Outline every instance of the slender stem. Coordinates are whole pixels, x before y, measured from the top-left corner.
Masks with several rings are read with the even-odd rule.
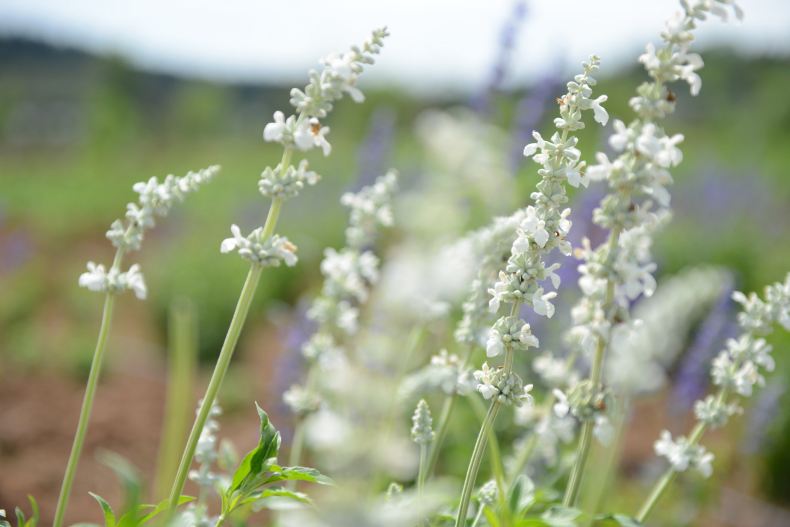
[[[96,346],[84,395],[76,432],[63,480],[52,527],[61,527],[63,522],[78,463],[84,443],[89,421],[108,340],[115,300],[115,294],[108,292],[105,297],[102,317]],[[117,251],[115,260],[119,267],[121,251]]]
[[[291,448],[289,452],[289,466],[297,466],[300,462],[303,450],[305,437],[304,418],[298,417],[294,427],[294,431],[291,444]],[[296,481],[290,482],[295,486]]]
[[[244,284],[223,345],[198,413],[193,425],[172,486],[169,498],[169,510],[170,515],[176,508],[188,474],[201,432],[209,415],[229,366],[236,345],[245,321],[261,275],[262,267],[256,263],[251,266]]]
[[[669,486],[674,480],[678,473],[671,465],[658,481],[653,488],[637,514],[636,519],[642,524],[653,508]],[[696,445],[701,439],[706,429],[706,424],[703,422],[698,422],[692,431],[688,439],[689,445]],[[719,399],[723,400],[725,393],[722,389],[718,395]]]
[[[468,467],[462,491],[462,495],[455,527],[460,527],[465,525],[471,495],[479,470],[480,465],[487,441],[489,432],[492,427],[499,409],[501,405],[498,398],[494,398],[484,419],[475,444],[469,466]],[[512,350],[509,346],[506,350],[503,371],[506,376],[511,373],[514,359]],[[516,316],[520,307],[520,302],[514,302],[511,307],[510,316]]]
[[[476,527],[478,524],[481,518],[484,511],[485,505],[481,504],[479,506],[471,527]]]
[[[563,506],[570,507],[575,503],[578,496],[579,488],[590,451],[592,434],[595,424],[594,419],[586,419],[583,424],[578,446],[576,459],[568,482],[563,500]],[[608,346],[608,339],[599,335],[594,356],[589,379],[595,392],[602,386],[602,376],[605,353]],[[608,320],[612,323],[614,295],[616,284],[612,279],[607,279],[607,288],[603,304],[603,308]],[[620,227],[615,227],[610,234],[607,260],[611,263],[615,256],[615,250],[618,246],[620,235],[622,231]]]
[[[488,429],[492,426],[501,404],[495,399],[490,405],[476,440],[466,475],[457,517],[455,527],[461,527],[465,525],[467,513],[476,477],[478,473],[488,438]]]
[[[420,443],[420,451],[419,468],[417,482],[418,493],[422,494],[425,484],[427,473],[428,464],[428,460],[429,444],[425,443]]]
[[[189,435],[185,449],[182,455],[169,497],[167,517],[171,518],[176,508],[188,474],[200,436],[228,369],[234,350],[247,317],[262,271],[262,267],[253,262],[243,286],[226,336],[199,411]],[[274,234],[279,218],[283,200],[276,198],[271,203],[261,235],[261,241],[265,241]],[[292,154],[292,149],[286,147],[280,165],[283,172],[288,168]]]

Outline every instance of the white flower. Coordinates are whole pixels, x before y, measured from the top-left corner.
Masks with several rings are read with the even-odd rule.
[[[504,353],[505,347],[500,335],[495,330],[491,329],[488,338],[486,342],[486,353],[488,357],[495,357],[500,355]]]
[[[88,261],[87,266],[88,271],[80,275],[79,280],[79,285],[95,292],[101,292],[106,291],[107,283],[107,273],[105,268],[103,265]]]
[[[274,121],[269,123],[264,127],[263,136],[264,140],[268,142],[279,142],[283,140],[286,128],[284,113],[280,111],[276,111],[273,115]]]
[[[607,446],[610,444],[614,436],[614,428],[606,415],[600,413],[595,415],[593,433],[596,438],[602,445]]]
[[[554,413],[558,418],[563,418],[569,415],[570,409],[570,405],[567,397],[564,392],[556,388],[551,391],[556,401],[552,408]]]
[[[532,296],[532,305],[534,310],[537,314],[551,318],[553,317],[555,310],[555,306],[549,301],[557,296],[556,292],[543,293],[543,288],[538,288]]]

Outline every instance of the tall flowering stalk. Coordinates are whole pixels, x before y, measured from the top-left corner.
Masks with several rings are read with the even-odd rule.
[[[570,390],[568,397],[573,415],[582,421],[576,461],[570,476],[563,501],[565,506],[574,505],[586,463],[596,422],[601,424],[609,395],[602,380],[604,358],[610,342],[613,327],[628,320],[630,302],[643,294],[650,295],[656,287],[652,274],[657,266],[651,261],[650,248],[652,235],[668,219],[670,197],[666,187],[673,181],[668,170],[683,159],[677,146],[683,139],[682,134],[668,135],[657,123],[675,109],[675,95],[667,88],[668,83],[683,80],[689,84],[692,95],[698,95],[702,82],[697,72],[703,65],[701,56],[688,52],[697,22],[712,13],[725,19],[730,6],[740,16],[740,11],[731,0],[681,0],[683,11],[668,21],[661,35],[663,43],[658,49],[651,42],[639,59],[652,79],[640,86],[629,104],[638,116],[628,126],[617,119],[609,144],[620,155],[611,162],[603,152],[597,155],[598,164],[589,168],[590,179],[607,181],[609,192],[594,213],[594,223],[610,231],[607,242],[593,250],[587,242],[578,254],[583,261],[579,283],[584,295],[572,312],[574,326],[570,332],[571,339],[584,352],[592,355],[590,376]]]
[[[393,226],[392,198],[397,186],[397,173],[392,170],[356,193],[347,193],[342,196],[341,203],[350,209],[349,225],[346,230],[346,245],[340,251],[330,248],[325,250],[321,271],[325,278],[320,295],[313,302],[306,315],[318,325],[316,331],[303,346],[301,351],[309,365],[304,385],[292,385],[284,394],[283,399],[297,418],[289,460],[290,465],[297,465],[301,458],[305,440],[305,419],[326,405],[321,379],[332,378],[332,366],[347,359],[345,347],[348,340],[358,332],[360,308],[370,295],[370,289],[379,279],[379,260],[369,248],[375,240],[380,227]]]
[[[465,526],[469,504],[490,431],[502,405],[521,405],[532,400],[529,394],[532,385],[525,385],[519,376],[512,371],[515,353],[540,345],[528,324],[519,317],[521,303],[529,304],[538,315],[553,317],[554,307],[551,301],[558,294],[554,291],[546,291],[545,287],[559,288],[558,264],[546,265],[547,258],[554,249],[570,255],[571,247],[566,238],[571,226],[568,217],[571,209],[561,207],[568,201],[565,184],[576,187],[589,184],[580,152],[576,146],[579,139],[569,134],[583,128],[582,115],[584,110],[592,110],[596,121],[605,125],[609,116],[601,104],[607,99],[604,95],[592,100],[592,87],[597,81],[590,75],[598,69],[599,59],[593,56],[583,67],[584,71],[567,84],[568,92],[558,100],[560,115],[554,122],[558,131],[548,141],[535,131],[536,142],[526,146],[524,154],[542,166],[537,172],[542,178],[532,196],[534,205],[527,207],[505,268],[499,272],[498,279],[490,291],[489,309],[493,312],[499,312],[503,304],[510,304],[509,314],[499,318],[489,332],[486,347],[487,357],[504,356],[503,367],[490,367],[487,362],[475,373],[478,391],[491,402],[476,441],[465,478],[455,527]]]
[[[694,468],[706,478],[712,474],[713,455],[699,444],[706,430],[720,427],[726,424],[730,417],[742,411],[737,399],[752,396],[755,386],[764,386],[763,372],[774,370],[774,360],[770,353],[772,349],[762,337],[771,333],[774,325],[778,323],[790,332],[790,273],[783,282],[778,282],[766,288],[762,299],[755,292],[747,296],[740,292],[733,293],[733,299],[743,307],[737,319],[741,332],[740,337],[728,340],[725,347],[712,362],[711,375],[712,383],[719,388],[715,393],[697,401],[694,406],[697,423],[688,437],[674,437],[665,429],[654,446],[656,454],[666,458],[670,465],[664,474],[657,482],[636,516],[638,521],[644,521],[678,473]]]
[[[53,526],[61,527],[65,514],[79,459],[86,435],[109,335],[116,296],[128,290],[133,291],[137,299],[146,299],[147,289],[138,263],[131,265],[126,271],[122,270],[123,260],[126,254],[140,249],[146,230],[153,227],[157,217],[165,217],[175,203],[183,201],[186,195],[196,190],[204,183],[210,180],[219,170],[219,166],[212,166],[197,172],[190,172],[181,178],[169,174],[161,183],[156,177],[134,184],[133,189],[139,196],[139,200],[128,204],[125,218],[114,221],[105,235],[117,249],[111,266],[107,269],[104,265],[88,262],[87,271],[79,277],[79,285],[92,291],[104,293],[105,298],[100,328],[74,439],[57,503]]]
[[[275,233],[282,206],[285,201],[296,196],[303,187],[317,183],[318,175],[308,169],[308,162],[303,159],[297,164],[291,164],[294,151],[306,152],[318,146],[326,156],[331,152],[331,146],[326,137],[330,129],[322,125],[320,120],[326,117],[335,103],[347,93],[358,103],[365,99],[356,85],[364,65],[373,64],[373,58],[380,50],[388,31],[384,28],[373,32],[372,36],[360,47],[355,46],[342,55],[332,54],[323,59],[323,71],[311,71],[309,84],[302,90],[295,88],[291,91],[290,102],[297,112],[286,118],[282,111],[275,112],[273,121],[264,126],[263,138],[267,141],[280,143],[283,147],[282,159],[276,167],[263,169],[258,189],[266,197],[271,199],[271,205],[264,225],[245,236],[236,224],[231,227],[232,237],[223,241],[220,248],[223,253],[237,251],[240,256],[250,261],[250,267],[216,365],[188,439],[169,497],[170,514],[177,506],[201,434],[228,368],[246,318],[263,269],[283,263],[290,266],[296,263],[296,247],[285,238]]]

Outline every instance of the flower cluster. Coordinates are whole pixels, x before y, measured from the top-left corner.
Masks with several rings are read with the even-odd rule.
[[[273,169],[267,166],[262,173],[259,182],[259,191],[266,197],[273,199],[278,199],[283,201],[297,196],[300,191],[307,185],[314,185],[319,181],[320,177],[317,173],[308,170],[308,164],[307,160],[302,160],[297,167],[290,165],[284,170],[281,163]]]
[[[457,355],[448,353],[446,349],[442,349],[439,353],[431,357],[429,364],[405,378],[402,383],[399,390],[403,399],[417,393],[425,393],[435,391],[439,391],[447,395],[459,394],[466,395],[475,390],[475,384],[472,370],[466,366]]]
[[[764,385],[763,371],[773,371],[774,361],[771,355],[771,346],[760,336],[769,334],[774,324],[779,324],[790,331],[790,273],[783,282],[778,282],[765,288],[763,299],[754,293],[747,296],[740,292],[733,292],[733,299],[743,306],[738,318],[742,333],[738,338],[728,339],[725,346],[711,364],[711,375],[713,384],[719,387],[717,394],[708,395],[694,404],[694,412],[698,421],[696,439],[690,444],[681,439],[673,443],[668,431],[664,431],[655,446],[656,453],[667,457],[675,471],[683,471],[689,466],[700,466],[694,464],[699,447],[695,445],[705,428],[716,428],[724,425],[730,417],[742,411],[737,402],[729,400],[729,395],[748,397],[752,395],[755,387]],[[712,456],[703,452],[702,471],[705,476],[709,475]]]
[[[255,228],[247,237],[243,236],[239,227],[235,224],[230,227],[233,236],[222,241],[220,249],[222,253],[237,251],[241,257],[263,267],[276,267],[284,263],[288,266],[292,266],[297,263],[296,246],[283,236],[275,235],[265,238],[263,236],[263,228]]]
[[[428,444],[432,442],[434,438],[434,433],[432,427],[432,418],[429,406],[425,400],[421,399],[418,403],[412,417],[412,422],[411,437],[414,442],[421,445]]]
[[[313,302],[307,313],[308,318],[316,322],[319,327],[302,348],[303,355],[314,364],[336,364],[344,354],[342,341],[357,332],[360,305],[367,300],[371,286],[379,279],[379,261],[373,252],[364,247],[373,242],[379,227],[392,225],[391,201],[397,185],[397,173],[392,170],[379,178],[370,186],[364,187],[357,193],[343,195],[342,202],[351,208],[348,230],[346,230],[346,245],[342,250],[326,249],[321,265],[321,270],[324,280],[321,293]],[[303,415],[319,409],[321,399],[313,387],[294,385],[286,393],[285,402],[295,413]]]
[[[370,244],[375,237],[379,227],[389,227],[393,225],[392,197],[397,188],[397,171],[391,170],[384,175],[376,179],[375,184],[363,188],[358,192],[344,194],[341,198],[341,204],[350,209],[350,216],[349,225],[346,231],[346,240],[349,247],[360,249]]]
[[[156,217],[163,217],[167,215],[174,204],[182,201],[187,194],[196,190],[204,183],[210,180],[219,170],[217,165],[195,172],[190,172],[181,178],[169,174],[161,184],[155,176],[144,182],[135,183],[132,188],[139,196],[138,201],[127,204],[127,211],[124,220],[119,219],[114,221],[105,235],[117,249],[115,261],[108,271],[104,265],[88,262],[87,269],[79,278],[79,285],[92,291],[116,294],[128,290],[134,291],[136,298],[143,299],[147,297],[147,289],[139,265],[134,263],[126,272],[120,270],[121,261],[124,254],[131,251],[140,249],[144,236],[145,230],[154,226]]]
[[[665,430],[661,434],[660,439],[655,442],[654,447],[656,454],[666,458],[674,470],[678,472],[683,472],[690,468],[696,469],[699,473],[705,477],[709,477],[712,473],[712,467],[713,455],[700,445],[693,444],[686,438],[681,436],[673,440],[671,433]]]
[[[510,257],[512,244],[517,235],[517,230],[526,215],[525,210],[520,209],[510,216],[495,218],[492,224],[472,233],[466,239],[472,247],[473,257],[477,271],[462,305],[462,317],[457,326],[454,336],[459,343],[470,345],[483,344],[489,333],[492,322],[489,307],[489,296],[488,291],[495,283],[503,261]]]
[[[536,313],[548,317],[553,316],[554,307],[550,300],[556,296],[555,291],[545,292],[541,283],[549,278],[554,289],[560,286],[560,277],[555,273],[560,264],[546,265],[545,258],[555,247],[565,254],[571,253],[571,247],[566,238],[571,226],[568,216],[571,210],[561,208],[567,201],[565,183],[575,186],[586,185],[585,164],[577,147],[578,138],[569,134],[584,127],[581,117],[584,110],[593,110],[596,121],[604,125],[609,117],[599,103],[605,101],[605,95],[591,100],[592,88],[596,82],[591,75],[598,67],[598,57],[591,57],[590,61],[584,64],[584,71],[567,84],[568,92],[559,99],[560,117],[554,120],[559,131],[552,136],[551,140],[544,140],[540,134],[534,133],[536,141],[525,147],[524,154],[542,166],[538,172],[542,179],[537,185],[537,191],[531,195],[535,205],[527,208],[511,250],[506,268],[499,273],[498,280],[490,290],[491,298],[489,305],[492,312],[497,312],[503,302],[513,304],[525,302],[531,305]]]
[[[474,377],[478,382],[477,389],[486,400],[495,400],[502,404],[520,406],[524,404],[531,404],[533,399],[530,393],[534,385],[530,384],[525,386],[521,378],[516,374],[512,372],[508,372],[503,368],[492,368],[485,362],[480,370],[475,371]]]
[[[703,2],[683,2],[684,13],[668,22],[666,30],[662,34],[663,44],[658,48],[648,44],[647,51],[640,59],[652,79],[640,86],[629,104],[638,116],[629,124],[616,120],[608,143],[618,155],[613,161],[602,153],[597,153],[597,164],[589,168],[587,175],[592,181],[605,181],[610,190],[593,214],[593,222],[610,232],[607,242],[594,249],[586,239],[577,255],[581,259],[579,284],[584,295],[572,310],[573,327],[568,333],[568,341],[578,349],[589,354],[595,353],[595,360],[601,362],[611,341],[613,326],[629,321],[629,308],[632,301],[642,295],[649,296],[655,291],[656,283],[652,273],[657,269],[651,258],[650,250],[653,234],[668,221],[670,196],[666,188],[673,181],[668,170],[682,161],[682,154],[677,145],[683,140],[682,134],[668,135],[656,122],[674,110],[676,97],[666,84],[685,78],[691,85],[692,96],[697,94],[699,85],[696,70],[702,65],[699,57],[689,52],[696,23],[707,12],[718,13],[719,0],[711,0]],[[595,378],[595,384],[600,384],[601,378]],[[601,368],[593,370],[598,376]]]
[[[187,194],[196,190],[204,183],[210,181],[219,171],[220,167],[215,165],[195,172],[190,172],[180,178],[170,174],[160,183],[156,177],[152,177],[148,181],[135,183],[132,188],[139,196],[139,200],[128,204],[124,222],[119,219],[114,221],[106,234],[108,238],[116,248],[124,252],[139,250],[143,239],[145,229],[153,227],[157,216],[162,217],[166,216],[174,204],[182,201]]]
[[[507,316],[499,319],[491,329],[486,345],[486,352],[488,357],[493,357],[498,356],[504,353],[506,348],[516,351],[525,351],[531,347],[539,347],[539,340],[532,334],[530,325],[519,318],[514,316]]]
[[[279,142],[287,149],[297,148],[303,152],[319,146],[325,155],[329,155],[332,148],[326,138],[330,128],[322,126],[319,119],[326,117],[336,101],[341,99],[346,92],[358,103],[364,100],[363,94],[356,85],[364,65],[374,63],[373,56],[379,53],[384,39],[388,34],[386,28],[375,30],[371,37],[360,47],[355,46],[342,55],[332,54],[322,60],[323,69],[319,72],[311,70],[309,84],[302,90],[295,88],[291,90],[290,104],[296,109],[297,114],[286,117],[280,110],[274,114],[274,121],[264,126],[263,139],[270,142]]]
[[[87,262],[87,270],[79,278],[79,285],[95,292],[106,292],[114,294],[120,293],[127,290],[132,290],[138,299],[145,299],[147,295],[147,290],[142,273],[138,264],[133,264],[127,271],[123,272],[114,267],[106,270],[104,265],[91,262]]]

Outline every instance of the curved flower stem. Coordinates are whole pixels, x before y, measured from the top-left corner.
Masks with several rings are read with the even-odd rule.
[[[484,511],[485,506],[481,504],[479,506],[471,527],[477,527],[482,516]]]
[[[650,493],[637,514],[636,519],[642,524],[657,502],[662,496],[668,487],[674,480],[678,473],[671,465],[654,486]],[[701,439],[707,427],[706,423],[699,421],[692,431],[688,439],[689,445],[696,445]],[[726,396],[726,391],[722,389],[717,395],[718,399],[723,402]]]
[[[563,500],[563,506],[570,507],[576,502],[581,481],[590,451],[593,430],[595,424],[594,419],[586,419],[583,424],[578,446],[576,461],[571,472]],[[594,390],[598,390],[602,383],[603,364],[606,350],[608,346],[608,339],[599,336],[594,356],[589,379]],[[612,313],[612,305],[614,301],[615,284],[611,277],[607,282],[607,287],[603,307],[607,317],[611,323]],[[617,227],[612,230],[609,241],[609,251],[607,257],[611,264],[618,244],[622,229]]]
[[[231,359],[245,322],[263,269],[259,264],[253,263],[250,268],[238,300],[237,305],[208,386],[186,444],[168,500],[168,518],[172,516],[178,504],[194,455],[200,436],[228,369]],[[282,204],[281,199],[273,199],[261,236],[262,240],[266,240],[274,233],[279,217]],[[283,156],[282,167],[286,170],[286,164],[290,157],[290,151],[286,150]]]
[[[455,527],[461,527],[465,524],[471,496],[485,449],[489,433],[493,434],[492,427],[501,404],[496,396],[492,401],[488,411],[484,419],[476,441],[467,471],[462,491],[461,500],[456,520]],[[512,370],[513,362],[514,358],[512,349],[508,348],[506,351],[503,370],[507,376]],[[518,312],[520,306],[520,302],[514,302],[511,309],[510,316],[515,316]]]
[[[102,318],[96,346],[94,353],[80,413],[78,424],[63,480],[52,527],[61,527],[63,522],[78,463],[84,443],[90,417],[107,344],[112,318],[115,300],[115,294],[109,291],[105,297]],[[116,255],[114,266],[120,266],[120,250]]]
[[[462,494],[457,517],[455,527],[461,527],[465,525],[467,513],[475,480],[478,473],[488,438],[488,431],[492,426],[501,405],[498,400],[494,399],[489,407],[488,411],[482,424],[475,444],[465,478]]]
[[[218,359],[192,428],[175,477],[169,498],[169,512],[173,512],[178,504],[201,433],[209,415],[229,366],[232,356],[250,307],[262,270],[261,265],[253,264],[250,268],[239,298],[237,305]]]

